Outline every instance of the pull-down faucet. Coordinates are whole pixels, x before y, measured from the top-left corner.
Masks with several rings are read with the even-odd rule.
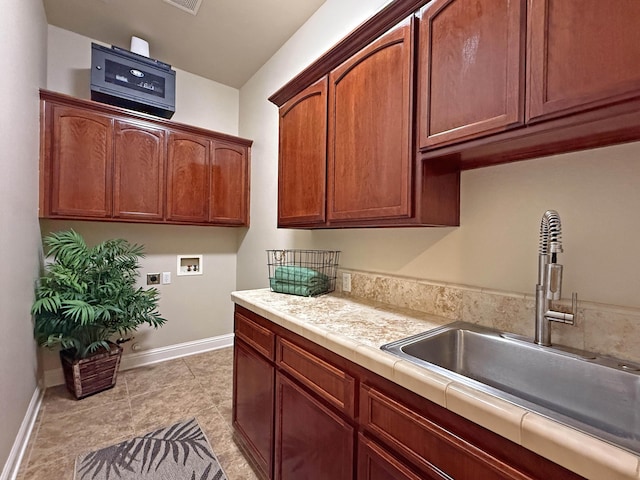
[[[540,242],[538,264],[538,281],[536,288],[535,335],[535,343],[540,345],[551,346],[550,338],[551,334],[550,322],[554,321],[573,325],[577,312],[577,293],[572,293],[572,313],[551,310],[553,300],[560,300],[561,296],[562,272],[563,266],[557,263],[557,254],[562,253],[561,230],[561,222],[558,213],[554,210],[547,210],[542,218],[540,232]]]

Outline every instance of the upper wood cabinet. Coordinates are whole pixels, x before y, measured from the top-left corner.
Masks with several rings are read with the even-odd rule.
[[[436,162],[427,166],[415,161],[413,134],[413,95],[415,24],[412,16],[354,53],[280,106],[278,225],[282,227],[323,228],[424,225],[457,225],[459,221],[459,172]]]
[[[326,219],[325,213],[326,209],[327,105],[327,77],[323,78],[305,89],[285,104],[279,110],[279,131],[278,204],[278,225],[283,227],[312,224],[323,224]]]
[[[367,191],[365,175],[371,175],[363,158],[387,144],[378,137],[365,138],[364,128],[378,120],[353,114],[355,132],[345,132],[330,125],[349,125],[349,105],[356,107],[366,94],[354,91],[358,88],[371,91],[384,80],[377,75],[386,69],[370,68],[368,81],[341,92],[340,80],[329,84],[329,156],[335,155],[329,164],[327,223],[313,226],[458,225],[457,202],[453,189],[458,187],[452,172],[614,144],[640,140],[640,30],[636,25],[640,14],[640,4],[637,0],[603,1],[525,0],[398,0],[390,2],[270,97],[277,106],[284,105],[310,85],[358,57],[390,29],[411,14],[417,14],[418,27],[411,45],[417,75],[409,79],[409,90],[414,89],[409,129],[414,135],[410,182],[412,212],[407,216],[397,203],[392,209],[384,199],[399,198],[394,183],[403,170],[395,170],[389,181]],[[385,116],[386,96],[371,97],[365,113]],[[333,104],[332,91],[336,88],[336,99],[349,98],[352,104]],[[382,178],[386,163],[372,174]],[[390,132],[395,135],[401,123],[394,123]],[[401,109],[392,111],[391,118],[400,115]],[[358,169],[360,183],[352,183]],[[333,186],[332,174],[338,180]]]
[[[433,147],[488,134],[524,124],[524,92],[525,24],[526,0],[436,0],[425,7],[421,16],[420,25],[418,93],[419,113],[418,118],[419,140],[421,148]]]
[[[159,119],[114,107],[41,90],[42,109],[41,114],[40,217],[46,218],[212,225],[248,225],[250,141]]]
[[[115,141],[114,170],[115,174],[113,196],[114,207],[113,216],[117,218],[152,220],[162,220],[164,216],[164,195],[165,133],[163,129],[142,125],[116,119],[115,126]]]
[[[536,121],[598,107],[609,103],[620,102],[640,96],[640,29],[637,24],[640,17],[640,3],[636,0],[618,0],[614,2],[603,2],[596,0],[583,0],[576,2],[561,0],[530,0],[528,31],[529,43],[529,97],[527,119]]]
[[[212,142],[211,151],[212,157],[210,167],[210,194],[209,221],[220,224],[239,225],[249,225],[249,217],[248,201],[249,195],[249,150],[247,146],[237,144],[229,141],[217,140]]]
[[[67,216],[82,216],[92,218],[106,218],[112,214],[112,187],[113,147],[112,128],[113,120],[107,116],[90,112],[78,110],[55,104],[49,111],[47,118],[51,135],[47,138],[44,153],[48,167],[46,173],[49,187],[46,205],[47,209],[52,215]]]
[[[210,147],[209,139],[199,136],[172,132],[169,137],[168,150],[168,176],[172,181],[168,182],[167,195],[167,219],[177,221],[184,221],[196,223],[207,222],[209,210],[209,181]]]
[[[329,74],[328,209],[328,221],[363,220],[410,217],[412,213],[412,147],[411,143],[413,52],[413,31],[411,22],[407,21],[368,46]]]

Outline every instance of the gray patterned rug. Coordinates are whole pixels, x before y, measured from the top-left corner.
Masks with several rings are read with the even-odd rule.
[[[228,480],[195,418],[190,420],[151,432],[139,437],[80,456],[76,460],[74,480]]]

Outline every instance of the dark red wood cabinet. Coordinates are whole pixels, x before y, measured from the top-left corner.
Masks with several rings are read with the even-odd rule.
[[[214,140],[211,145],[210,181],[209,202],[209,222],[221,225],[242,226],[249,224],[249,192],[250,176],[248,160],[249,156],[249,146],[223,140]]]
[[[527,121],[538,121],[640,98],[640,30],[637,25],[640,14],[640,3],[634,0],[618,0],[614,2],[600,2],[596,0],[584,0],[577,2],[558,0],[531,0],[528,15],[528,65],[528,102]]]
[[[258,474],[263,478],[283,480],[303,479],[414,480],[472,479],[577,479],[581,477],[369,371],[279,326],[241,306],[235,305],[235,339],[233,425],[243,446],[258,467]]]
[[[167,168],[168,177],[173,181],[168,182],[167,195],[167,216],[168,220],[196,223],[203,223],[207,221],[209,209],[209,177],[210,153],[210,141],[205,137],[189,134],[171,132],[169,136]]]
[[[274,479],[279,480],[297,480],[303,478],[309,480],[348,480],[353,478],[354,460],[355,429],[349,422],[334,412],[279,370],[276,374],[276,391],[275,466]]]
[[[411,21],[406,21],[359,52],[329,74],[328,205],[328,221],[364,220],[394,218],[409,218],[412,214],[412,133],[411,124],[412,112],[413,30]]]
[[[109,217],[112,211],[113,139],[111,134],[113,121],[109,116],[83,111],[61,105],[54,105],[47,114],[52,135],[46,140],[45,148],[47,165],[46,173],[49,185],[46,206],[51,215],[62,216],[83,216],[96,219]]]
[[[234,226],[249,225],[249,169],[251,141],[171,122],[115,107],[41,90],[40,217],[108,221]]]
[[[327,78],[324,77],[298,94],[279,109],[279,155],[278,178],[278,227],[324,224],[326,220],[327,116]]]
[[[459,171],[441,165],[427,166],[415,161],[413,118],[414,92],[413,85],[414,63],[415,23],[411,16],[367,44],[280,106],[278,225],[282,227],[319,228],[424,225],[457,225],[459,221]]]
[[[125,218],[157,221],[164,219],[164,201],[165,132],[163,129],[145,126],[122,120],[115,120],[115,126],[113,204],[113,218]]]
[[[428,148],[472,138],[507,129],[524,123],[524,92],[526,0],[437,0],[428,4],[422,11],[419,25],[420,39],[418,51],[419,73],[418,79],[419,103],[418,125],[420,148]]]
[[[272,478],[273,472],[275,393],[275,334],[254,322],[256,316],[250,312],[236,312],[234,319],[235,329],[233,391],[232,424],[242,440],[244,447],[248,449],[258,468],[261,475],[265,478]]]
[[[437,480],[450,479],[446,475],[435,472],[432,474],[418,474],[408,468],[406,464],[394,456],[373,440],[359,433],[358,448],[358,469],[357,480]]]
[[[250,450],[255,461],[265,476],[270,476],[273,468],[273,458],[274,438],[273,434],[274,396],[274,366],[241,341],[236,341],[234,349],[234,398],[233,425],[245,441],[246,445]]]
[[[443,158],[463,169],[474,168],[636,140],[640,138],[640,34],[635,21],[640,15],[640,5],[632,0],[608,3],[591,0],[576,2],[557,0],[437,0],[426,5],[421,12],[420,29],[418,92],[420,151],[419,157],[426,161]]]
[[[545,0],[399,0],[389,3],[271,96],[269,100],[281,107],[320,79],[328,78],[326,217],[323,223],[317,203],[314,216],[291,222],[282,214],[280,225],[310,228],[332,228],[374,226],[459,225],[459,171],[619,143],[640,140],[640,31],[637,27],[640,5],[636,0],[621,0],[617,2]],[[293,175],[291,148],[282,145],[280,179]],[[395,44],[399,24],[412,15],[414,25],[401,42]],[[317,133],[305,132],[306,138],[315,138],[320,157],[325,124],[316,120]],[[280,140],[301,127],[293,121],[281,123]],[[318,118],[322,120],[322,99],[318,98]]]

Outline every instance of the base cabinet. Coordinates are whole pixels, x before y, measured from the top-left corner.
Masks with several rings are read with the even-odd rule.
[[[270,477],[272,469],[273,431],[274,367],[266,360],[241,341],[236,341],[234,349],[234,388],[233,425],[245,441],[245,445],[251,452],[255,461],[265,476]]]
[[[374,441],[360,433],[358,443],[358,469],[357,480],[436,480],[449,479],[450,477],[444,475],[436,474],[426,477],[423,475],[418,476],[415,472],[411,471],[403,462],[396,458]]]
[[[300,479],[311,480],[348,480],[353,478],[354,462],[354,427],[309,394],[301,387],[281,373],[276,372],[276,419],[275,480],[296,480]]]
[[[578,480],[582,477],[389,381],[354,363],[238,305],[235,312],[236,339],[234,369],[233,426],[264,478],[279,480],[443,480],[447,479],[518,480]]]

